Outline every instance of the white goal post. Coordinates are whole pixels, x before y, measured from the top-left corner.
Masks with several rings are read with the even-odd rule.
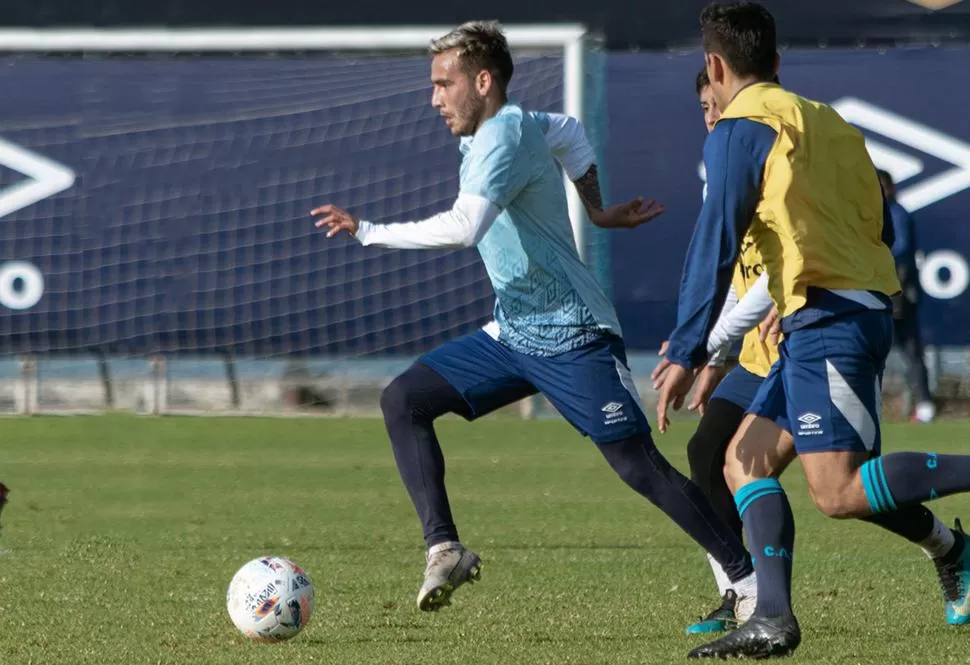
[[[0,52],[34,53],[111,52],[217,52],[370,51],[387,50],[420,51],[426,49],[431,40],[447,33],[455,26],[407,26],[403,27],[221,28],[108,29],[0,29]],[[563,113],[580,119],[584,119],[584,61],[586,28],[578,24],[522,24],[503,26],[511,49],[538,49],[561,48],[563,52]],[[584,207],[574,187],[567,180],[566,185],[570,218],[579,255],[584,262],[588,259],[585,227],[587,223]]]

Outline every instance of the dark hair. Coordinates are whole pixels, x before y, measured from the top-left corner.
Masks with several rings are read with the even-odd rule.
[[[702,42],[705,53],[713,53],[722,57],[733,72],[740,76],[753,76],[762,81],[769,81],[774,76],[777,59],[776,30],[773,16],[761,5],[751,2],[737,2],[728,4],[711,3],[701,12]]]
[[[431,42],[430,49],[433,55],[456,49],[462,69],[470,76],[474,76],[483,69],[492,73],[504,95],[514,72],[514,67],[508,44],[498,21],[468,21],[446,35]]]
[[[696,77],[695,82],[695,90],[697,95],[699,96],[704,88],[710,85],[710,80],[707,73],[706,66],[701,68]],[[780,80],[777,74],[770,79],[770,82],[775,84],[780,85]]]
[[[705,67],[698,72],[695,81],[695,90],[697,95],[699,96],[704,88],[710,85],[710,81]]]
[[[889,187],[893,187],[895,184],[893,179],[891,175],[888,171],[881,169],[877,169],[877,175],[879,179],[883,182],[885,186]]]

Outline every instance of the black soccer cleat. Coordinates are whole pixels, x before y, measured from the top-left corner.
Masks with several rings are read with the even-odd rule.
[[[724,637],[692,650],[687,656],[691,659],[711,658],[716,659],[748,658],[763,659],[790,656],[800,644],[801,638],[800,628],[794,616],[770,618],[755,616],[751,617],[746,623]]]

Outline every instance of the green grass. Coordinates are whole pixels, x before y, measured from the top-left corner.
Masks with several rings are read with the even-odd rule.
[[[0,541],[0,664],[141,664],[352,663],[638,664],[684,662],[686,651],[702,640],[683,635],[683,626],[710,607],[715,594],[704,554],[669,522],[617,480],[590,444],[558,421],[527,422],[495,418],[471,425],[454,419],[441,424],[453,505],[463,539],[485,558],[482,583],[457,592],[453,606],[433,616],[416,611],[414,600],[423,567],[420,529],[396,472],[380,421],[103,417],[5,419],[0,454],[0,478],[13,489]],[[805,638],[794,663],[967,663],[970,633],[946,626],[932,567],[918,549],[869,525],[826,520],[810,505],[800,467],[795,466],[784,480],[798,519],[794,595]],[[267,645],[246,641],[230,624],[223,602],[231,575],[247,560],[266,553],[286,554],[308,569],[317,590],[316,611],[305,632],[287,644]],[[893,425],[886,430],[887,448],[965,452],[970,424],[940,424],[928,427]],[[672,462],[685,469],[684,444],[693,424],[681,421],[660,442]],[[970,514],[970,499],[952,498],[934,504],[943,519]]]

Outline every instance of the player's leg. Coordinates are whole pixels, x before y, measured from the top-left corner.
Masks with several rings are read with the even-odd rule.
[[[434,420],[447,412],[468,416],[468,407],[460,393],[439,374],[424,364],[416,363],[390,383],[381,395],[381,407],[400,475],[422,523],[426,544],[430,548],[440,543],[458,540],[458,533],[453,520],[444,484],[444,460],[434,427]]]
[[[654,445],[640,399],[627,366],[622,339],[607,337],[586,347],[551,358],[529,358],[524,361],[525,377],[540,390],[571,424],[594,441],[610,465],[627,484],[658,507],[718,560],[741,596],[748,598],[754,594],[754,583],[750,559],[740,540],[719,518],[699,488],[669,464]]]
[[[742,526],[731,491],[725,480],[725,453],[729,443],[743,420],[746,408],[750,405],[763,379],[739,366],[733,369],[720,383],[711,397],[696,430],[687,447],[691,479],[709,499],[716,513],[738,537],[742,539]],[[725,573],[714,557],[708,553],[708,559],[717,584],[720,603],[716,608],[698,621],[688,626],[686,632],[690,634],[720,632],[737,626],[736,606],[737,598]]]
[[[814,329],[799,330],[789,336],[790,348],[800,361],[786,377],[790,414],[796,424],[795,439],[813,500],[824,514],[838,518],[862,518],[921,545],[934,560],[945,595],[947,620],[951,623],[970,623],[970,554],[962,534],[949,531],[920,502],[934,497],[970,490],[970,456],[937,456],[931,453],[896,453],[880,457],[881,437],[879,423],[881,374],[891,341],[890,317],[880,312],[866,312]],[[938,474],[941,464],[948,465]]]
[[[451,594],[458,586],[477,577],[481,564],[479,557],[461,545],[453,519],[445,487],[445,467],[443,455],[434,428],[435,418],[452,412],[471,420],[535,392],[534,388],[519,377],[512,357],[506,349],[482,332],[449,342],[423,357],[388,386],[382,394],[381,405],[399,472],[422,524],[428,552],[425,580],[418,597],[419,609],[434,610],[449,603]]]
[[[732,440],[726,455],[725,476],[733,492],[737,508],[744,525],[748,546],[756,560],[758,585],[757,604],[753,616],[733,633],[691,651],[689,658],[766,657],[791,653],[800,643],[800,630],[791,608],[791,580],[795,527],[789,500],[777,479],[794,457],[794,445],[788,430],[782,374],[785,361],[784,342],[780,348],[781,356],[763,383],[747,415]]]
[[[913,414],[914,419],[920,422],[931,422],[935,416],[935,407],[929,389],[927,370],[923,355],[924,351],[919,326],[918,304],[900,296],[902,300],[898,318],[894,318],[894,341],[905,357],[907,385],[912,389],[916,404]]]
[[[717,397],[716,393],[708,402],[705,412],[687,446],[688,460],[691,480],[705,493],[718,516],[741,538],[742,527],[731,491],[726,482],[724,474],[725,456],[728,446],[744,417],[746,407],[729,400]]]
[[[945,614],[948,624],[959,625],[970,623],[970,547],[966,547],[968,539],[957,519],[956,529],[950,529],[924,505],[916,503],[891,508],[882,503],[887,497],[882,479],[867,477],[879,457],[848,451],[809,453],[800,456],[813,500],[822,512],[834,518],[856,517],[876,525],[919,546],[934,563],[945,604]],[[866,494],[871,494],[872,506],[861,505]]]

